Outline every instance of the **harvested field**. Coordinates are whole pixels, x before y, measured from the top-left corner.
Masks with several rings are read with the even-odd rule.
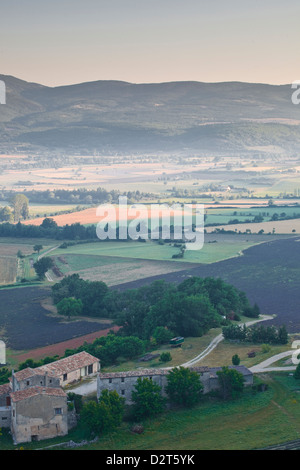
[[[41,348],[34,349],[29,351],[25,353],[14,355],[14,359],[19,363],[24,361],[29,358],[36,360],[38,360],[48,356],[52,356],[57,355],[61,357],[64,355],[66,349],[73,349],[77,348],[83,344],[84,342],[91,343],[101,336],[106,336],[110,330],[116,331],[120,328],[115,326],[113,327],[101,330],[76,338]]]
[[[53,315],[41,305],[42,301],[49,296],[50,290],[46,288],[32,287],[21,287],[0,290],[0,301],[1,305],[5,305],[5,309],[2,308],[0,312],[0,323],[1,339],[3,339],[8,347],[14,350],[29,350],[55,344],[103,330],[107,330],[111,325],[98,319],[89,320],[67,321],[58,317]]]
[[[68,224],[70,225],[76,223],[81,223],[82,225],[87,224],[95,224],[99,222],[100,218],[96,216],[96,208],[89,208],[84,210],[67,214],[62,214],[52,217],[59,226],[63,226]],[[21,222],[26,225],[36,225],[38,226],[42,224],[44,217],[41,217]]]
[[[15,282],[17,274],[17,259],[14,257],[0,257],[0,285],[10,284]]]
[[[96,256],[80,254],[65,254],[62,256],[52,257],[58,269],[64,275],[70,275],[74,273],[78,273],[82,279],[93,281],[103,281],[109,286],[144,278],[154,275],[160,275],[171,272],[180,271],[189,265],[186,264],[162,261],[125,258],[109,256]]]
[[[123,210],[119,210],[118,206],[115,207],[114,217],[110,214],[105,215],[105,212],[101,213],[97,216],[97,207],[94,207],[71,213],[67,214],[62,214],[55,216],[51,217],[59,226],[63,226],[67,224],[81,223],[82,225],[89,224],[96,224],[102,220],[105,216],[105,221],[119,220],[132,220],[139,216],[138,212],[132,215],[130,214],[130,210],[131,206],[128,204],[127,214],[123,214]],[[28,220],[21,222],[27,225],[41,225],[44,219],[44,217]],[[159,215],[158,209],[155,213],[154,209],[150,214],[150,208],[148,208],[148,215],[149,219],[151,213],[152,217]],[[181,214],[183,212],[182,211],[174,211],[175,215]],[[146,217],[147,220],[147,214]]]

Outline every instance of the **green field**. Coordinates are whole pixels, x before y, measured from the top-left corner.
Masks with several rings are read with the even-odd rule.
[[[242,222],[253,220],[255,216],[262,216],[265,222],[271,220],[274,214],[295,218],[300,217],[300,207],[294,206],[287,207],[281,206],[271,207],[265,206],[267,207],[254,207],[245,209],[239,208],[213,208],[207,209],[207,216],[205,224],[228,224],[228,222],[232,220],[237,219]]]
[[[64,249],[58,249],[52,252],[51,256],[59,256],[63,254],[77,254],[93,256],[99,256],[143,259],[152,260],[171,261],[175,263],[211,263],[226,259],[240,255],[241,251],[254,245],[258,242],[256,240],[248,241],[244,239],[237,240],[236,238],[222,242],[214,243],[205,243],[201,250],[186,250],[184,258],[178,259],[172,259],[172,256],[179,253],[179,248],[167,243],[161,245],[154,241],[148,241],[144,243],[132,241],[122,242],[108,241],[110,242],[100,242],[74,245]],[[83,261],[78,261],[79,265]]]

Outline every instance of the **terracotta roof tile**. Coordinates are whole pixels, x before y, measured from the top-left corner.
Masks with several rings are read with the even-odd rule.
[[[38,375],[45,375],[45,372],[41,370],[39,369],[41,368],[35,368],[33,369],[28,367],[28,368],[23,369],[14,373],[15,376],[18,381],[24,380],[31,377]]]
[[[11,386],[9,383],[7,384],[0,385],[0,395],[5,395],[10,393],[11,391]]]
[[[54,388],[42,387],[34,386],[36,387],[31,387],[27,389],[21,390],[14,392],[10,392],[11,399],[13,402],[17,402],[40,394],[45,394],[49,396],[58,396],[65,397],[67,396],[65,392],[60,388]]]
[[[103,373],[99,373],[99,378],[113,378],[132,377],[154,376],[157,375],[164,375],[168,374],[169,370],[170,369],[139,369],[135,370],[122,372]]]
[[[59,376],[65,373],[67,373],[92,364],[99,361],[99,359],[84,351],[73,355],[59,360],[39,367],[34,370],[41,372],[41,371],[51,373],[56,376]]]

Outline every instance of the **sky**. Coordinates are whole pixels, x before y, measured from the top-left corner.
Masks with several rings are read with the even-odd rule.
[[[212,82],[237,81],[276,84],[288,84],[300,79],[299,50],[300,30],[299,26],[300,10],[300,0],[93,0],[0,0],[0,74],[9,75],[50,86],[57,86],[99,80],[120,80],[135,83],[156,83],[174,81],[191,81]]]

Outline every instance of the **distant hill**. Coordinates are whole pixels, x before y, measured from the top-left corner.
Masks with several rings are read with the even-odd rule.
[[[300,151],[300,106],[293,105],[291,101],[292,90],[290,85],[279,86],[234,82],[222,83],[174,82],[155,84],[135,84],[118,81],[99,81],[53,88],[23,81],[11,76],[0,75],[6,84],[7,94],[6,105],[0,105],[0,152],[15,151],[19,149],[73,152],[128,153],[166,152],[208,154],[239,154],[263,152],[292,155]]]

